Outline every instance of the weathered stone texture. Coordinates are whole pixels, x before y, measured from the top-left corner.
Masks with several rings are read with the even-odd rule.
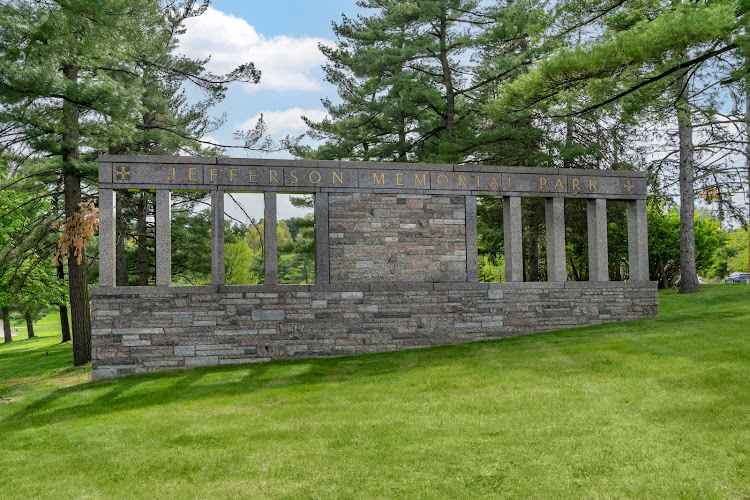
[[[411,283],[434,282],[467,282],[466,255],[466,202],[464,196],[353,193],[329,195],[329,219],[330,283]]]
[[[360,285],[357,290],[342,286],[338,292],[333,285],[292,286],[285,292],[283,286],[217,287],[214,293],[190,293],[189,289],[155,289],[149,294],[117,294],[101,287],[94,290],[92,346],[94,379],[191,367],[247,363],[277,359],[355,354],[448,344],[513,336],[575,326],[653,317],[657,314],[657,295],[655,282],[607,282],[601,283],[562,283],[442,284],[422,283],[394,285]]]

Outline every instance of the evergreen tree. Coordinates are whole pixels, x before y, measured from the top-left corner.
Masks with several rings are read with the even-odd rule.
[[[95,155],[133,142],[138,131],[162,130],[178,135],[190,135],[170,115],[157,112],[171,104],[161,98],[151,101],[162,90],[186,82],[197,84],[216,99],[223,97],[227,84],[234,81],[258,82],[259,74],[251,64],[242,66],[228,75],[217,76],[204,71],[205,61],[195,61],[172,54],[183,19],[203,11],[191,0],[180,3],[151,0],[67,0],[63,2],[36,2],[29,0],[13,0],[0,5],[0,123],[12,130],[12,141],[40,155],[58,158],[64,189],[64,211],[69,221],[79,218],[90,180],[96,177]],[[80,261],[70,248],[68,266],[75,365],[90,361],[90,318],[85,255]],[[167,82],[162,85],[154,85],[155,81]]]
[[[540,107],[552,115],[567,117],[585,114],[605,108],[614,103],[627,103],[633,110],[649,108],[654,102],[654,96],[669,92],[679,130],[680,146],[680,192],[682,210],[682,268],[681,293],[688,293],[701,290],[696,276],[694,228],[692,222],[694,187],[694,173],[692,113],[688,95],[690,74],[703,63],[737,48],[738,28],[743,25],[745,12],[733,2],[688,3],[651,1],[635,4],[615,2],[605,4],[582,2],[562,2],[561,10],[585,7],[587,15],[570,24],[577,27],[588,26],[593,39],[584,46],[561,49],[537,63],[531,71],[501,89],[501,95],[494,105],[497,115],[514,110]],[[582,91],[587,100],[572,108],[570,94]]]
[[[485,6],[475,0],[368,0],[359,4],[372,13],[353,20],[346,17],[333,27],[339,41],[334,49],[322,48],[330,62],[325,68],[328,81],[335,85],[342,100],[340,104],[324,101],[330,117],[317,124],[308,120],[313,138],[327,141],[316,151],[297,147],[291,149],[298,155],[319,158],[400,161],[459,162],[471,157],[483,142],[479,140],[482,118],[482,92],[513,73],[512,69],[490,64],[479,65],[480,48],[510,42],[513,36],[508,19],[502,24],[506,29],[496,29],[502,9]],[[524,51],[513,63],[521,64],[528,55]],[[533,4],[520,1],[516,13]]]

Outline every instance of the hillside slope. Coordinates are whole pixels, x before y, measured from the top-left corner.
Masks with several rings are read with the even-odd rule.
[[[0,443],[3,459],[0,498],[93,498],[280,497],[309,498],[616,497],[679,497],[744,498],[750,496],[750,286],[720,284],[694,296],[662,293],[659,319],[583,328],[489,342],[354,357],[289,361],[158,374],[91,383],[87,367],[73,369],[70,345],[60,346],[51,317],[41,338],[0,346],[0,398]]]

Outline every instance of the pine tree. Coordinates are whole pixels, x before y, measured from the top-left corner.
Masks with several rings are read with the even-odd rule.
[[[50,3],[27,0],[14,0],[0,5],[0,122],[13,131],[14,141],[40,155],[58,158],[63,181],[65,217],[75,220],[96,172],[94,156],[110,147],[132,143],[138,131],[161,130],[180,135],[186,131],[170,118],[161,123],[158,112],[149,117],[148,112],[160,107],[147,100],[159,94],[152,89],[155,81],[165,82],[162,89],[179,81],[197,84],[217,99],[223,97],[227,84],[233,81],[258,82],[259,74],[250,63],[227,75],[217,76],[204,71],[204,61],[194,61],[172,54],[182,20],[203,10],[191,0],[180,3],[151,0],[72,0]],[[90,318],[86,266],[86,259],[68,258],[68,268],[75,365],[90,361]]]
[[[693,71],[703,63],[735,49],[743,12],[732,2],[687,3],[650,1],[633,5],[615,1],[610,3],[562,2],[561,11],[584,8],[587,14],[570,24],[579,28],[585,26],[602,34],[580,47],[562,48],[552,55],[537,62],[532,70],[501,89],[500,96],[493,105],[497,114],[542,107],[548,114],[564,117],[578,116],[604,109],[615,103],[627,103],[631,111],[647,109],[664,102],[654,97],[668,92],[672,101],[680,138],[680,190],[683,208],[682,234],[683,247],[681,293],[700,291],[696,276],[694,230],[692,222],[694,184],[692,132],[688,94],[688,72]],[[569,96],[581,92],[587,99],[571,109]],[[570,28],[563,26],[562,33]]]

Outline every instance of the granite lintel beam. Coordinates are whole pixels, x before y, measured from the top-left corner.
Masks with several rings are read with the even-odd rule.
[[[171,190],[156,189],[156,286],[169,286],[171,283]]]
[[[606,200],[602,199],[589,199],[587,205],[588,248],[589,254],[589,281],[608,281],[609,277],[608,272],[608,252],[607,229],[607,219]]]
[[[507,282],[523,282],[522,232],[521,203],[521,198],[516,196],[511,197],[503,197],[503,215],[504,237],[505,259],[505,278]]]
[[[224,246],[224,192],[219,190],[215,190],[211,192],[212,239],[212,284],[215,286],[225,284],[225,269]]]
[[[278,282],[278,267],[277,244],[277,192],[264,192],[264,251],[265,273],[265,284],[270,285],[276,285]]]

